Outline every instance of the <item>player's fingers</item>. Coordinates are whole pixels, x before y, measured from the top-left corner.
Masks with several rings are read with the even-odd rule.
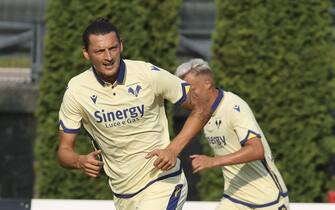
[[[154,165],[158,168],[164,170],[162,169],[168,168],[169,168],[169,167],[172,163],[172,161],[166,157],[159,157],[159,159],[158,157],[154,163]]]
[[[198,171],[198,167],[200,166],[196,165],[193,165],[192,163],[192,172],[195,173]]]
[[[100,173],[100,169],[92,169],[89,168],[85,169],[86,174],[87,173],[94,174],[99,174]]]
[[[197,166],[198,166],[200,161],[198,157],[196,157],[192,159],[192,166],[196,167]]]
[[[162,170],[167,170],[171,168],[171,164],[168,162],[162,162],[156,167]]]
[[[154,156],[159,156],[159,151],[158,150],[154,150],[150,152],[146,155],[146,157],[144,158],[148,159]]]
[[[85,167],[85,171],[98,171],[102,168],[101,167],[92,165],[88,165],[86,166]]]
[[[92,177],[96,177],[99,176],[100,172],[100,170],[98,170],[86,169],[85,172],[86,174]]]
[[[193,170],[197,168],[198,164],[194,161],[192,161],[192,168]]]
[[[164,164],[163,159],[159,157],[154,161],[154,166],[158,168],[160,167],[158,166],[162,166],[160,165]]]
[[[101,152],[101,150],[97,150],[90,152],[87,156],[91,157],[95,157],[99,155]]]
[[[103,166],[104,163],[103,162],[98,160],[94,158],[89,159],[87,160],[88,164],[89,164],[97,166]]]
[[[162,170],[169,170],[175,166],[175,162],[174,164],[173,161],[167,161],[164,166],[161,167]]]
[[[101,154],[102,151],[100,150],[96,150],[93,152],[93,156],[96,157],[100,154]]]
[[[201,171],[203,169],[197,168],[193,170],[193,173],[197,173]]]
[[[188,156],[192,159],[199,157],[199,155],[197,154],[192,155]]]
[[[191,165],[193,166],[193,173],[196,173],[202,170],[203,170],[203,164],[202,166],[201,162],[197,161],[193,164],[195,165]]]
[[[94,173],[86,172],[87,175],[91,177],[95,177],[94,178],[99,176],[99,173]]]
[[[89,162],[88,162],[84,164],[84,167],[88,169],[96,170],[100,170],[103,164],[101,161],[95,161],[97,160]]]
[[[166,171],[172,169],[174,166],[170,164],[167,164],[161,169]]]

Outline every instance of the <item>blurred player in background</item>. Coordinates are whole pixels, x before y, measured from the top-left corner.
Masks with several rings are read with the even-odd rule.
[[[194,173],[207,169],[221,166],[225,182],[223,197],[216,210],[249,210],[253,209],[268,210],[284,210],[289,209],[289,201],[286,187],[282,178],[274,163],[268,143],[253,114],[247,103],[238,96],[232,93],[215,87],[211,70],[207,63],[201,59],[193,59],[188,62],[181,64],[176,71],[176,75],[188,82],[191,86],[191,90],[199,97],[203,99],[208,107],[211,107],[212,116],[204,128],[204,132],[210,146],[215,153],[215,157],[211,157],[197,154],[191,156],[193,169]]]
[[[105,19],[99,18],[90,24],[83,33],[83,56],[92,63],[92,67],[71,79],[65,92],[59,114],[60,136],[58,155],[59,162],[63,167],[79,169],[85,172],[88,176],[97,177],[102,166],[109,179],[109,184],[113,192],[116,209],[121,210],[166,210],[181,209],[186,199],[187,193],[187,182],[177,156],[185,146],[203,127],[210,117],[210,109],[204,110],[197,98],[192,96],[188,84],[165,70],[146,62],[123,59],[121,55],[123,48],[123,44],[116,27]],[[192,109],[191,114],[188,118],[181,132],[170,142],[168,130],[168,124],[164,108],[164,98],[184,108]],[[85,155],[75,153],[75,140],[82,124],[93,140],[97,150]]]

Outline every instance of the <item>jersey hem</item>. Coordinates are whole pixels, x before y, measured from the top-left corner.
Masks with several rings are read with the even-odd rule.
[[[235,203],[236,203],[252,208],[261,208],[271,206],[278,203],[280,198],[280,197],[284,197],[288,196],[288,193],[286,192],[279,192],[278,195],[277,199],[271,202],[263,204],[254,204],[239,200],[230,196],[226,194],[223,194],[223,198],[224,197]]]
[[[72,129],[66,128],[62,120],[61,121],[60,119],[59,124],[62,128],[65,133],[75,133],[76,134],[80,132],[80,128],[76,129]]]
[[[133,197],[147,188],[151,185],[158,181],[159,181],[172,177],[180,175],[182,172],[182,168],[183,167],[179,166],[179,170],[174,172],[157,178],[153,180],[148,183],[142,188],[136,192],[135,193],[123,194],[115,193],[114,191],[114,196],[118,198],[131,198]]]

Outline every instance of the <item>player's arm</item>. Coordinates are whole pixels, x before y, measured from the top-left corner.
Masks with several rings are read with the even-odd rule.
[[[73,133],[66,133],[62,130],[60,130],[59,141],[59,145],[57,153],[58,157],[58,161],[61,166],[66,168],[77,169],[83,170],[85,174],[92,177],[96,177],[99,175],[103,162],[100,161],[96,159],[97,157],[101,152],[101,150],[94,151],[86,155],[79,155],[79,154],[75,152],[75,144],[76,140],[75,139],[77,134]]]
[[[158,149],[151,152],[146,156],[149,158],[155,155],[158,157],[154,163],[155,167],[159,168],[163,170],[168,170],[175,166],[176,160],[177,157],[186,145],[195,137],[198,132],[200,132],[210,118],[211,116],[211,112],[210,107],[212,107],[196,95],[190,90],[188,94],[187,93],[187,98],[180,106],[186,109],[191,109],[191,112],[185,122],[182,129],[178,134],[171,142],[166,149]]]
[[[211,105],[199,98],[190,90],[186,101],[180,105],[182,107],[186,109],[191,109],[191,112],[187,118],[184,124],[182,130],[178,134],[172,141],[167,148],[176,154],[176,157],[191,140],[193,138],[199,133],[206,124],[210,118],[212,113],[211,112],[210,106]]]
[[[260,138],[259,137],[255,137],[246,141],[246,142],[242,147],[241,149],[236,152],[228,154],[223,156],[209,157],[205,155],[191,155],[193,172],[194,173],[207,169],[212,168],[238,164],[246,163],[257,160],[262,160],[265,158],[264,155],[264,149]]]

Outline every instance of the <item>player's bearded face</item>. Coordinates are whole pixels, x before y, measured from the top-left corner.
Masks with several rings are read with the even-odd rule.
[[[84,52],[84,57],[88,60],[90,60],[93,65],[98,73],[102,78],[104,80],[108,82],[112,82],[116,79],[120,63],[121,55],[123,48],[122,41],[118,39],[115,32],[112,32],[107,34],[101,35],[95,35],[93,34],[89,36],[89,43],[88,50],[84,49],[83,54]]]

